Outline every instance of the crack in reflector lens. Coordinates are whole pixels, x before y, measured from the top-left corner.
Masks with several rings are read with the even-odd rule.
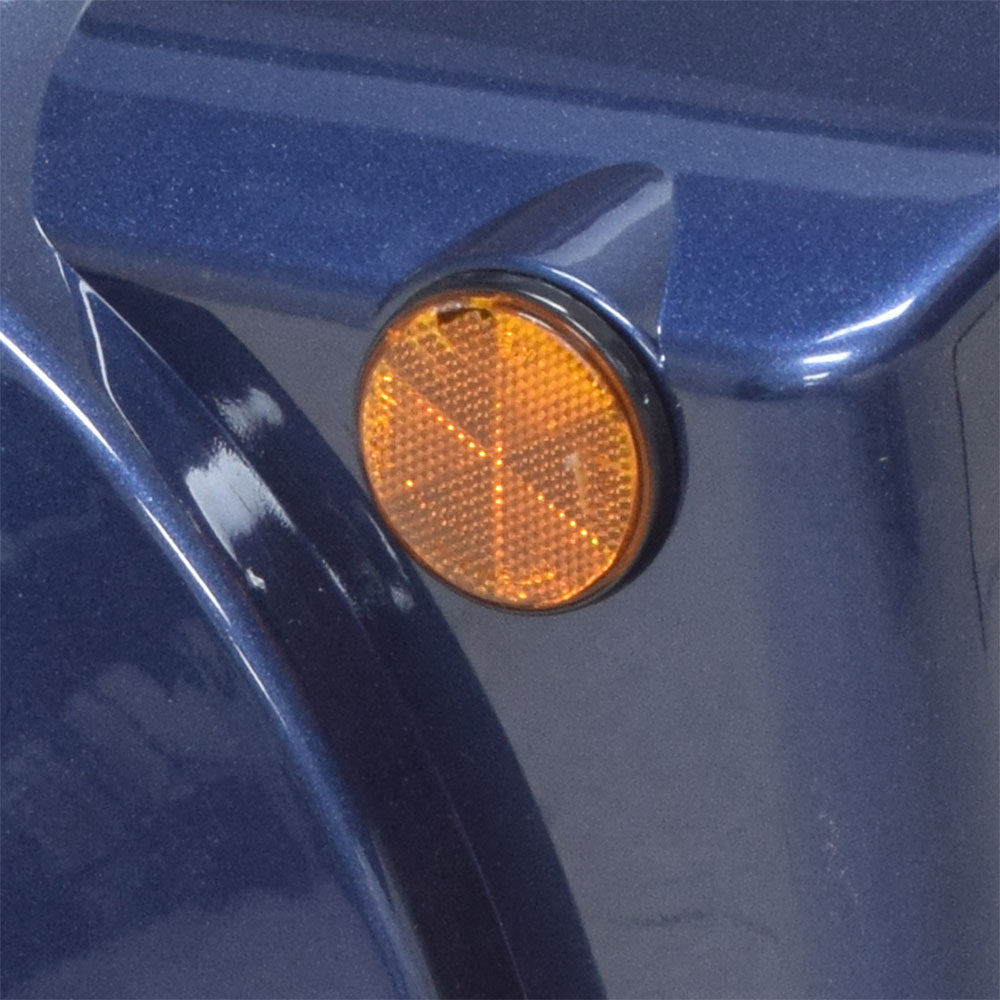
[[[360,404],[361,448],[365,470],[381,514],[416,559],[457,589],[490,603],[531,610],[552,609],[585,599],[619,579],[634,558],[645,535],[650,512],[650,478],[645,442],[627,393],[600,351],[567,320],[534,300],[502,292],[447,292],[422,301],[391,321],[376,344],[363,375]]]

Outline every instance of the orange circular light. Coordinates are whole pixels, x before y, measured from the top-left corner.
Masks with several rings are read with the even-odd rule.
[[[647,530],[653,503],[650,464],[640,422],[623,385],[603,354],[572,320],[532,298],[503,291],[447,291],[419,301],[392,320],[383,331],[366,365],[361,385],[360,430],[363,465],[380,512],[412,555],[449,584],[476,598],[507,607],[534,610],[552,609],[585,600],[621,577],[638,552]]]

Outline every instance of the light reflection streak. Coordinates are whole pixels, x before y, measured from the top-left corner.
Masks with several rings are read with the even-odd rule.
[[[385,549],[393,560],[402,575],[405,575],[406,570],[404,565],[400,560],[396,552],[394,544],[387,536],[378,520],[373,514],[366,510],[362,510],[362,512],[379,537]]]
[[[817,343],[825,343],[857,332],[876,327],[896,319],[908,310],[915,300],[914,296],[879,314],[836,330],[821,337]],[[849,360],[852,355],[852,350],[842,350],[812,355],[802,358],[800,363],[804,366],[837,365]],[[803,383],[813,383],[826,379],[832,374],[831,370],[802,375]]]
[[[184,480],[189,492],[212,531],[231,557],[238,560],[234,546],[240,538],[252,533],[269,517],[286,528],[292,528],[292,522],[276,498],[239,454],[222,443],[218,443],[204,464],[192,467],[185,473]]]
[[[242,439],[252,438],[268,427],[280,427],[284,421],[284,416],[277,402],[260,388],[250,387],[244,398],[223,399],[217,404],[226,424],[232,432]]]
[[[4,333],[0,331],[0,342],[12,352],[15,356],[39,380],[100,444],[116,461],[120,461],[118,454],[92,421],[58,384],[34,361]]]
[[[91,303],[91,296],[96,296],[93,290],[84,280],[80,279],[78,286],[81,300],[87,317],[87,321],[93,340],[102,383],[109,398],[125,423],[136,437],[139,436],[119,402],[111,386],[101,336]]]
[[[283,729],[290,734],[291,729],[288,721],[278,705],[273,698],[249,659],[234,640],[232,646],[250,676],[258,688]]]
[[[138,500],[140,507],[177,557],[227,625],[231,625],[230,619],[206,582],[167,530],[143,502]]]
[[[353,608],[355,603],[347,586],[325,559],[321,557],[322,566],[332,582],[341,595],[350,602]]]
[[[851,354],[850,350],[831,353],[807,357],[802,360],[802,365],[815,365],[837,363],[848,359]]]
[[[37,217],[33,217],[34,224],[38,232],[52,253],[56,262],[63,281],[68,291],[72,291],[61,256],[45,232]]]
[[[916,299],[912,297],[882,313],[868,319],[844,327],[827,334],[820,338],[819,342],[822,343],[848,335],[852,333],[877,326],[897,318],[907,311]]]

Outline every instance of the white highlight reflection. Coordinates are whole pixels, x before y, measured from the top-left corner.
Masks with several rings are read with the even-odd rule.
[[[816,365],[836,363],[843,361],[849,358],[851,354],[850,350],[806,357],[801,361],[805,365]]]
[[[271,518],[288,527],[291,523],[279,502],[238,454],[223,444],[219,444],[204,465],[192,467],[185,475],[185,482],[193,499],[215,535],[232,558],[236,558],[234,544],[239,538],[252,532],[264,519]]]
[[[895,319],[905,313],[915,301],[915,297],[911,297],[898,305],[882,313],[870,318],[834,331],[820,338],[820,344],[852,333],[877,326]]]
[[[35,362],[8,337],[0,331],[0,342],[10,350],[46,387],[73,415],[81,424],[103,447],[115,460],[119,460],[118,454],[100,432],[92,421],[57,383]]]
[[[209,586],[167,530],[143,502],[138,501],[140,507],[165,541],[184,566],[187,571],[228,626],[231,622]]]
[[[54,257],[63,281],[68,291],[72,291],[61,256],[45,232],[37,217],[33,217],[34,224],[43,241],[47,244]]]
[[[219,402],[218,406],[227,425],[232,431],[243,439],[251,438],[269,427],[280,427],[283,423],[284,417],[278,404],[272,397],[259,388],[251,387],[243,399],[226,399]]]

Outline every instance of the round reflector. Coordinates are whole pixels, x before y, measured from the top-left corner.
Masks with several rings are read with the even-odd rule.
[[[615,337],[597,317],[584,310],[591,322],[579,323],[580,309],[561,309],[559,295],[539,297],[487,288],[439,292],[408,306],[387,324],[376,342],[363,373],[360,402],[360,430],[363,465],[380,512],[407,549],[422,564],[461,592],[501,606],[538,611],[578,603],[607,588],[627,571],[647,535],[654,492],[649,450],[639,414],[615,368],[625,373],[619,356],[613,364],[594,338],[595,325]]]

